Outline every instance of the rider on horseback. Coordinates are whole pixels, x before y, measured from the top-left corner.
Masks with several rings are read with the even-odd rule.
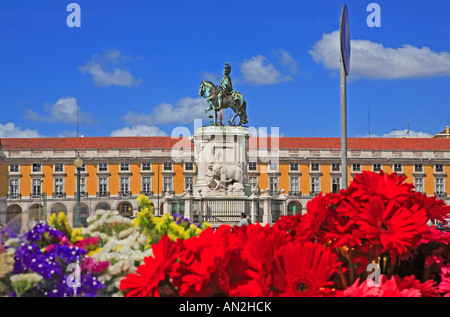
[[[222,106],[223,98],[227,98],[228,96],[232,94],[233,90],[230,76],[229,75],[231,71],[231,67],[229,63],[225,62],[225,67],[223,73],[224,73],[224,77],[222,78],[221,83],[219,87],[218,100],[218,109],[222,109]]]

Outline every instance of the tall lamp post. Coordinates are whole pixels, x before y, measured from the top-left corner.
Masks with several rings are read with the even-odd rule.
[[[77,173],[76,172],[77,180],[77,188],[76,195],[77,197],[76,214],[75,220],[74,227],[82,227],[83,225],[81,221],[80,212],[80,170],[84,163],[79,154],[78,152],[77,155],[74,161],[74,166],[76,167]]]

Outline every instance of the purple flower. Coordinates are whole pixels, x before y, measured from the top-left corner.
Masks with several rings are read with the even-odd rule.
[[[28,241],[33,242],[40,240],[42,235],[47,232],[49,236],[57,238],[58,240],[65,236],[65,234],[64,233],[49,226],[48,224],[42,222],[37,224],[34,228],[24,235]]]
[[[74,246],[61,245],[60,243],[49,244],[48,238],[42,239],[43,235],[47,233],[49,237],[55,237],[58,242],[65,236],[62,232],[52,228],[44,223],[40,223],[31,230],[19,238],[21,242],[14,255],[15,262],[13,268],[13,274],[19,274],[32,271],[41,275],[44,279],[29,293],[39,296],[62,297],[74,295],[74,289],[67,284],[69,276],[66,274],[68,265],[72,263],[82,263],[87,251],[81,248]],[[105,286],[90,274],[81,274],[80,279],[81,285],[76,288],[76,294],[83,296],[96,296],[97,292]]]

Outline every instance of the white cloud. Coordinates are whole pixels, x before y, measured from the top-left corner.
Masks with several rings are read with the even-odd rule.
[[[25,118],[34,121],[52,123],[59,123],[63,122],[72,123],[77,123],[77,111],[78,113],[78,122],[81,124],[92,124],[93,120],[91,114],[80,111],[77,99],[74,97],[69,96],[59,98],[56,103],[50,106],[46,105],[44,110],[50,114],[46,116],[40,115],[30,109],[26,109],[24,115]]]
[[[120,50],[108,50],[102,55],[94,55],[91,61],[85,65],[77,68],[82,72],[91,74],[96,85],[101,87],[108,86],[120,86],[127,87],[139,85],[142,79],[135,79],[123,63],[124,60],[130,60],[130,57],[122,56]]]
[[[119,129],[113,131],[110,135],[111,136],[168,136],[168,134],[164,131],[155,126],[143,125],[138,125],[134,128],[130,127],[126,127]]]
[[[17,126],[13,123],[10,122],[5,124],[0,124],[0,138],[37,138],[44,137],[36,130],[26,129],[24,130],[23,131],[21,127]]]
[[[269,85],[292,80],[292,77],[283,74],[278,70],[275,67],[272,63],[268,62],[267,58],[261,55],[257,55],[249,60],[244,60],[240,67],[241,72],[245,80],[249,83],[253,85]],[[284,63],[288,62],[290,61],[285,59],[291,55],[283,57],[285,58]]]
[[[427,47],[420,48],[409,45],[404,45],[398,48],[391,48],[385,47],[381,44],[365,40],[351,40],[350,76],[354,78],[362,77],[376,79],[389,79],[412,78],[429,77],[450,76],[450,53],[446,52],[436,52]],[[323,34],[322,39],[318,41],[314,44],[313,49],[309,51],[315,62],[323,64],[326,69],[335,70],[340,70],[340,48],[339,31],[333,31],[335,32]]]
[[[275,53],[279,55],[281,60],[280,63],[286,70],[293,74],[296,74],[298,71],[298,62],[293,58],[289,52],[280,49]]]
[[[180,123],[178,124],[192,123],[196,119],[205,119],[206,117],[204,111],[207,107],[206,99],[200,97],[198,98],[185,97],[179,100],[175,106],[169,103],[162,103],[154,108],[151,114],[136,113],[131,110],[121,119],[129,125],[140,124],[140,125],[161,124],[167,124]]]
[[[434,135],[424,132],[418,131],[413,131],[406,129],[403,130],[395,130],[388,133],[386,133],[380,136],[375,134],[371,134],[370,137],[375,138],[404,138],[408,137],[413,138],[430,138]],[[358,135],[358,137],[362,137],[366,138],[370,135],[366,135],[362,136]]]

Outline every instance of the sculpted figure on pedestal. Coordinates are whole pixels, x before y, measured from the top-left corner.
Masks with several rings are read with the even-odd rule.
[[[207,179],[207,185],[210,190],[242,190],[243,186],[243,171],[241,167],[237,165],[224,165],[219,163],[213,162],[215,163],[208,163],[208,168],[206,173]]]

